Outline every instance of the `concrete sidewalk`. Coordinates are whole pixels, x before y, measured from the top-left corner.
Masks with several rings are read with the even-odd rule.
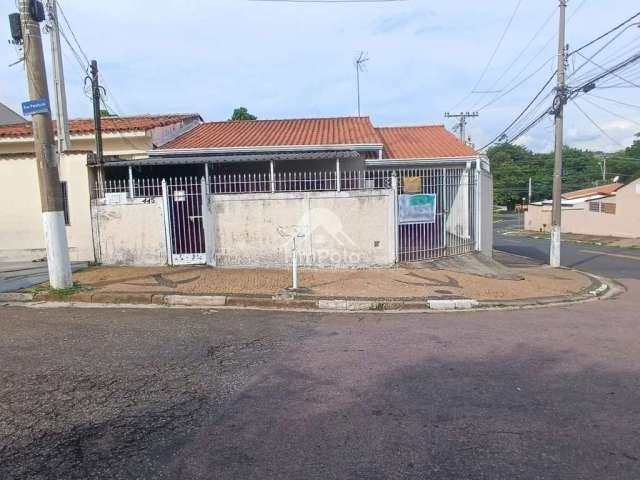
[[[481,302],[507,303],[517,301],[534,301],[540,299],[565,299],[586,293],[595,285],[592,278],[576,271],[564,269],[558,270],[528,263],[514,268],[477,262],[472,255],[460,259],[383,269],[355,270],[300,270],[300,285],[309,290],[303,295],[296,295],[295,299],[313,301],[320,299],[337,300],[403,301],[425,302],[430,300],[471,299]],[[75,274],[74,279],[89,290],[69,298],[96,302],[120,298],[119,303],[166,303],[167,296],[245,297],[255,297],[265,299],[286,298],[286,288],[290,286],[291,271],[286,270],[217,268],[187,266],[146,268],[136,267],[93,267]]]
[[[47,262],[0,262],[0,293],[6,292],[10,292],[31,287],[48,281]],[[72,262],[72,271],[76,272],[82,269],[88,268],[88,262]]]

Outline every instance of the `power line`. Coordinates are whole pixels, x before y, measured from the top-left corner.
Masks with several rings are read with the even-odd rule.
[[[54,0],[61,14],[66,25],[83,57],[88,65],[90,64],[90,60],[83,50],[69,22],[59,1]]]
[[[613,72],[611,74],[620,80],[625,82],[636,88],[640,88],[640,85],[634,83]],[[607,71],[607,69],[601,65],[600,65],[592,60],[585,57],[580,53],[577,53],[586,60],[587,60],[587,62],[591,63],[599,68],[604,71]]]
[[[640,17],[640,11],[634,15],[630,17],[623,22],[601,35],[589,42],[574,50],[569,53],[569,57],[570,56],[581,51],[598,42],[607,36],[623,27],[630,22],[636,18]]]
[[[458,106],[462,104],[471,97],[473,91],[476,90],[484,79],[500,48],[524,0],[518,0],[516,5],[498,42],[492,53],[479,78],[475,85],[467,95],[450,110],[455,110]]]
[[[534,97],[529,103],[511,123],[497,136],[493,140],[479,150],[483,150],[504,137],[511,127],[512,127],[519,121],[542,94],[547,88],[555,77],[556,73],[555,71],[549,78],[538,92]],[[546,115],[546,111],[543,113]]]
[[[616,144],[624,148],[625,146],[623,145],[607,133],[591,116],[586,113],[580,105],[578,101],[574,99],[574,104],[576,107],[601,133],[611,141]]]
[[[594,102],[586,98],[582,97],[582,99],[586,102],[603,111],[610,114],[611,115],[639,126],[640,126],[640,122],[628,118],[614,112],[606,108],[601,106]]]
[[[541,26],[534,34],[524,47],[520,52],[513,60],[504,70],[502,74],[495,80],[487,90],[493,90],[512,68],[524,55],[524,54],[538,37],[550,22],[555,16],[556,9],[554,8],[550,15],[544,20]],[[474,107],[478,105],[485,96],[481,96],[474,104]],[[502,89],[495,92],[498,93],[502,93]]]

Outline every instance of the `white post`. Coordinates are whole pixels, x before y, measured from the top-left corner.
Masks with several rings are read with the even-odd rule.
[[[274,162],[272,159],[270,162],[270,178],[271,192],[274,193],[276,189],[275,176],[275,167]]]
[[[128,166],[128,177],[129,195],[131,199],[133,199],[135,194],[134,190],[133,175],[133,171],[132,166]]]
[[[292,260],[292,276],[293,290],[298,290],[298,263],[296,245],[296,238],[294,235],[293,239]]]
[[[476,166],[474,174],[475,184],[475,195],[476,199],[474,209],[474,214],[476,227],[475,232],[475,247],[476,251],[481,251],[482,247],[481,237],[482,235],[482,211],[483,211],[481,203],[482,199],[481,184],[481,166],[482,162],[479,156],[476,159]]]
[[[209,167],[208,163],[206,163],[204,164],[205,176],[205,181],[206,191],[209,192],[210,178]]]
[[[341,187],[340,170],[340,160],[338,159],[336,159],[336,189],[339,193],[341,191]]]
[[[393,245],[394,251],[394,263],[398,263],[399,259],[399,239],[398,204],[398,179],[397,174],[395,171],[392,173],[391,184],[393,192],[393,207],[394,213],[393,217],[394,237],[394,241]]]
[[[167,263],[172,266],[173,263],[172,241],[171,236],[171,217],[169,211],[169,205],[167,185],[165,179],[163,179],[161,184],[162,188],[163,206],[164,227],[165,233],[165,238],[167,257]]]

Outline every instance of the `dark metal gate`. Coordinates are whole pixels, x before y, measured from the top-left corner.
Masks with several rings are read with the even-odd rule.
[[[206,264],[206,253],[204,227],[202,211],[203,197],[202,185],[200,180],[194,177],[186,177],[184,178],[170,178],[166,184],[167,196],[166,200],[168,215],[165,216],[165,220],[168,224],[168,232],[171,256],[171,265]]]

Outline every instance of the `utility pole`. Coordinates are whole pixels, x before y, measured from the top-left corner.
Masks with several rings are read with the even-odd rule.
[[[555,154],[553,184],[553,195],[550,252],[550,265],[555,268],[561,267],[561,226],[562,208],[563,130],[564,106],[566,102],[566,81],[565,77],[566,67],[566,56],[565,33],[567,0],[559,0],[560,11],[559,20],[558,64],[557,73],[557,83],[556,96],[554,100],[555,128]]]
[[[459,114],[451,114],[448,112],[445,113],[445,118],[455,118],[459,119],[456,129],[458,131],[460,140],[465,144],[468,144],[468,139],[466,135],[467,119],[470,118],[476,118],[480,116],[478,112],[469,113],[471,112],[462,112]]]
[[[101,122],[101,117],[100,102],[101,96],[98,73],[98,66],[96,60],[92,60],[90,66],[90,76],[93,106],[95,136],[96,156],[98,164],[97,171],[98,183],[101,194],[104,187],[103,152],[103,148]]]
[[[607,158],[606,154],[602,154],[601,159],[599,163],[602,171],[602,176],[603,184],[606,184],[606,180],[607,162]]]
[[[532,177],[529,177],[528,192],[528,204],[530,205],[532,202]]]
[[[357,105],[358,117],[362,116],[361,115],[361,105],[360,84],[360,75],[361,71],[364,71],[364,64],[370,60],[365,52],[361,52],[359,56],[355,61],[357,81]]]
[[[56,154],[55,141],[50,112],[47,108],[32,115],[32,126],[42,212],[44,233],[46,245],[50,286],[55,289],[68,288],[72,286],[72,280],[65,226],[63,201],[58,169],[58,159]],[[30,100],[40,100],[47,105],[49,101],[40,25],[32,15],[30,6],[36,3],[29,0],[20,0],[20,14],[24,44],[24,55]]]
[[[47,7],[49,18],[49,26],[51,45],[54,89],[56,102],[56,116],[58,143],[58,150],[59,154],[70,149],[71,145],[70,140],[66,96],[64,75],[60,36],[60,31],[57,13],[57,0],[47,0]]]

